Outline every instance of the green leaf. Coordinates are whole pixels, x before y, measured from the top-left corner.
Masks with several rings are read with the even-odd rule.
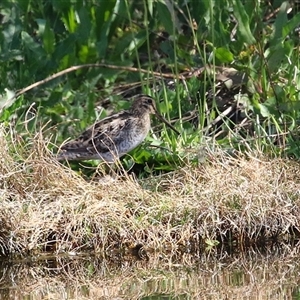
[[[97,7],[95,10],[95,17],[97,32],[96,30],[97,40],[102,40],[105,38],[107,39],[112,20],[115,16],[112,16],[113,11],[117,8],[114,7],[118,4],[116,0],[98,0],[97,3]]]
[[[276,47],[276,46],[282,42],[285,37],[283,35],[283,29],[284,27],[287,23],[287,14],[288,4],[285,0],[281,5],[275,21],[274,24],[274,32],[273,36],[270,40],[270,48]]]
[[[160,166],[154,166],[155,171],[156,170],[165,171],[172,171],[176,169],[176,166],[174,165],[164,164]]]
[[[227,49],[223,47],[219,47],[221,48],[217,48],[215,51],[216,58],[221,62],[219,63],[231,63],[233,61],[234,57],[232,53]]]
[[[160,2],[157,3],[157,7],[158,15],[160,20],[164,26],[166,31],[171,35],[173,35],[175,30],[174,29],[174,25],[171,14],[166,5]]]
[[[243,40],[243,42],[247,43],[248,45],[253,44],[256,42],[256,41],[251,31],[249,21],[249,17],[246,12],[244,7],[240,0],[231,0],[231,1],[233,8],[233,12],[238,22],[238,26],[237,29],[240,35]]]
[[[65,16],[61,19],[63,20],[65,24],[67,29],[68,29],[70,33],[75,33],[77,27],[77,23],[76,18],[77,12],[75,11],[73,6],[70,6],[69,10],[66,16]]]
[[[55,36],[53,31],[50,27],[49,22],[46,22],[45,30],[44,31],[43,38],[44,48],[47,53],[47,54],[51,54],[54,52],[55,46]]]
[[[77,33],[78,38],[81,43],[83,43],[87,44],[89,39],[91,35],[92,23],[92,19],[86,7],[82,7],[78,13],[79,19],[79,23]]]
[[[269,109],[264,104],[258,103],[258,107],[261,115],[264,117],[270,117],[271,115]]]
[[[298,13],[290,20],[285,24],[282,30],[282,34],[283,38],[286,38],[298,25],[299,27],[300,19],[300,13]]]
[[[139,149],[139,150],[134,152],[134,155],[133,156],[136,163],[141,164],[145,163],[148,159],[149,160],[152,156],[151,152],[148,151],[144,149],[140,148]]]
[[[147,2],[147,6],[150,16],[153,16],[153,0],[148,0]]]
[[[45,56],[45,53],[43,49],[40,44],[33,39],[27,32],[23,31],[22,30],[21,36],[22,40],[24,43],[27,49],[28,49],[35,53],[39,59],[40,59]],[[33,56],[32,59],[36,60],[35,56],[34,58]]]
[[[49,54],[52,54],[54,51],[55,45],[55,36],[53,31],[50,27],[49,22],[48,22],[44,19],[36,19],[36,21],[38,25],[38,33],[41,38],[42,38],[44,46],[45,51]]]
[[[267,54],[269,52],[267,63],[268,61],[268,69],[270,73],[276,72],[280,69],[279,68],[284,58],[285,60],[285,50],[282,43],[280,41],[278,44],[271,48],[266,51]]]
[[[59,102],[61,102],[62,96],[63,96],[61,91],[53,91],[50,96],[46,101],[43,101],[43,105],[45,106],[46,104],[48,107],[52,107]]]
[[[27,13],[29,10],[29,8],[31,0],[21,0],[23,1],[18,1],[18,5],[24,13]]]

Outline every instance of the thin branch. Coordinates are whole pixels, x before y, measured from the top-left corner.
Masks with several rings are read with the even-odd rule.
[[[54,74],[42,80],[36,82],[18,91],[14,96],[10,98],[10,99],[6,101],[9,102],[30,90],[44,84],[57,78],[68,73],[76,71],[83,68],[96,67],[103,67],[118,70],[122,70],[127,71],[145,73],[143,74],[147,74],[150,72],[147,70],[133,67],[119,66],[100,63],[96,63],[98,64],[88,64],[73,66]],[[163,74],[158,72],[151,72],[154,76],[159,77],[175,79],[176,78],[182,79],[186,77],[180,74],[177,76],[171,73],[167,74]]]

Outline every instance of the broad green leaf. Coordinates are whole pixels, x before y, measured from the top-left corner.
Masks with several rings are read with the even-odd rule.
[[[281,42],[279,42],[279,43],[270,49],[270,54],[267,61],[268,63],[268,68],[270,73],[277,72],[278,72],[282,61],[285,59],[285,50]]]
[[[98,40],[108,36],[108,32],[110,27],[110,20],[115,7],[119,1],[113,0],[98,0],[97,6],[95,10],[95,14],[96,28],[97,28],[96,33]]]
[[[88,59],[89,53],[89,47],[86,45],[82,45],[80,48],[79,53],[78,51],[79,58],[81,62],[86,63]]]
[[[70,33],[75,33],[78,24],[77,23],[77,13],[74,8],[74,7],[70,5],[67,14],[65,14],[62,18],[63,21],[65,25],[69,32]]]
[[[261,115],[264,117],[270,117],[271,115],[269,109],[264,104],[258,103],[258,107]]]
[[[147,2],[147,6],[150,16],[153,16],[153,2],[155,1],[151,0],[148,0]]]
[[[174,16],[172,16],[166,5],[160,2],[157,3],[157,7],[158,15],[160,20],[164,26],[166,31],[171,35],[172,35],[175,33],[175,29],[174,27],[175,25],[173,21]]]
[[[24,13],[27,13],[29,9],[31,0],[20,0],[22,1],[18,1],[18,5],[22,10]]]
[[[77,33],[78,38],[81,43],[87,44],[89,39],[91,35],[92,23],[93,20],[92,20],[89,12],[87,8],[88,7],[82,7],[78,13],[79,22],[78,26]]]
[[[139,151],[134,151],[134,159],[136,163],[141,164],[145,163],[145,161],[150,160],[148,159],[152,156],[151,152],[148,151],[144,149],[140,148],[139,147]]]
[[[294,14],[293,18],[286,23],[283,28],[282,33],[283,38],[286,38],[298,25],[299,27],[300,19],[300,13],[299,13],[295,15]]]
[[[43,36],[43,40],[45,51],[46,49],[47,54],[51,54],[54,52],[55,46],[55,36],[53,31],[50,27],[49,22],[46,22],[45,29]]]
[[[26,48],[34,52],[40,58],[44,57],[45,56],[45,52],[41,45],[32,38],[27,32],[23,31],[22,30],[21,36],[24,43],[26,47]],[[32,57],[33,60],[37,59],[34,57]]]
[[[283,34],[283,29],[284,27],[287,23],[287,14],[288,4],[285,0],[281,5],[275,21],[274,24],[274,32],[273,36],[270,41],[270,48],[274,47],[280,43],[281,43],[284,37]]]
[[[241,1],[239,0],[231,0],[231,1],[233,8],[233,13],[236,18],[238,22],[238,26],[237,29],[240,34],[240,35],[243,40],[243,42],[249,44],[247,45],[254,44],[256,41],[251,31],[249,21],[249,17],[245,11],[244,7]]]
[[[63,97],[62,96],[62,92],[60,91],[56,91],[52,92],[49,98],[44,102],[43,103],[44,107],[46,104],[48,108],[49,106],[49,108],[54,106],[55,105],[59,102],[60,102]]]
[[[223,47],[219,47],[221,48],[217,48],[215,51],[216,58],[222,63],[231,63],[233,61],[234,57],[232,53],[227,49]]]

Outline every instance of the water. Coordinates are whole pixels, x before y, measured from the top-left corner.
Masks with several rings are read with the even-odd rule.
[[[116,300],[125,299],[142,299],[146,300],[171,299],[283,299],[300,299],[300,256],[298,247],[279,246],[266,249],[252,249],[242,252],[230,254],[227,252],[214,250],[200,255],[193,254],[163,255],[148,255],[148,260],[141,260],[132,256],[115,256],[105,259],[86,254],[80,257],[61,256],[53,257],[43,256],[12,261],[3,260],[0,265],[0,299],[112,299]]]

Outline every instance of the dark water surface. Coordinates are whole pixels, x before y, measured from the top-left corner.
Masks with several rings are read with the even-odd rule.
[[[254,249],[232,254],[215,250],[199,255],[184,254],[172,255],[148,255],[148,259],[141,259],[131,256],[114,256],[104,259],[92,255],[44,257],[29,258],[11,261],[2,260],[0,264],[0,299],[112,299],[116,300],[125,299],[282,299],[300,299],[300,258],[299,247],[279,246],[267,249]]]

